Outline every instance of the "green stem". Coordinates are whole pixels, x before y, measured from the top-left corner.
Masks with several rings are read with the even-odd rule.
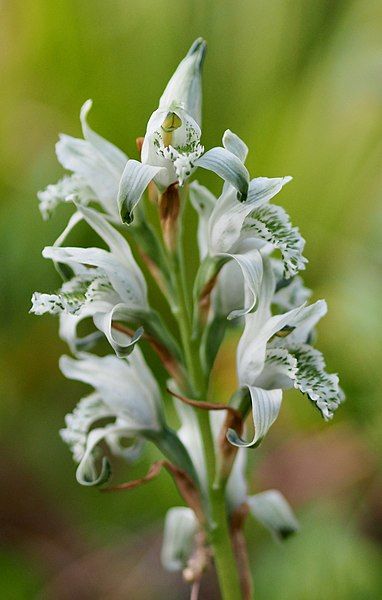
[[[212,489],[210,493],[211,501],[213,508],[213,515],[215,524],[210,533],[210,539],[214,552],[215,564],[221,592],[223,600],[241,600],[242,596],[241,591],[239,575],[237,569],[237,564],[232,547],[227,516],[224,488],[221,488],[216,490]]]
[[[207,503],[208,509],[207,522],[209,523],[208,532],[209,539],[213,549],[220,588],[223,600],[240,600],[241,596],[239,576],[231,542],[225,499],[224,486],[213,490],[213,483],[215,478],[216,466],[215,446],[210,425],[208,412],[196,409],[203,443],[208,478]],[[192,339],[192,325],[190,317],[190,308],[184,283],[185,279],[185,271],[182,247],[181,224],[179,222],[178,241],[178,251],[174,253],[169,253],[175,293],[175,304],[173,312],[178,322],[184,353],[189,382],[189,388],[187,392],[192,394],[195,399],[204,400],[207,394],[209,377],[203,370],[200,359],[199,350],[199,340]]]

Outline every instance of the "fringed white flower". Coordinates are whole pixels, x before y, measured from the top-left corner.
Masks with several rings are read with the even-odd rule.
[[[133,256],[126,240],[102,215],[87,207],[77,206],[78,211],[81,216],[95,231],[109,247],[109,251],[98,248],[82,248],[53,246],[44,248],[43,256],[70,267],[74,275],[72,279],[64,284],[58,294],[51,295],[35,293],[32,299],[32,312],[39,315],[49,311],[54,314],[60,313],[60,336],[74,349],[87,347],[97,338],[93,335],[78,339],[77,332],[78,325],[83,319],[91,317],[96,327],[103,332],[118,356],[127,356],[141,336],[143,331],[139,328],[133,337],[115,329],[112,324],[118,320],[132,322],[149,318],[150,312],[147,297],[147,287],[144,277]]]
[[[255,431],[252,441],[246,442],[239,438],[233,430],[229,431],[228,438],[235,446],[257,446],[262,440],[279,413],[282,397],[282,390],[294,387],[305,393],[320,411],[325,420],[332,418],[333,412],[343,400],[343,394],[339,387],[337,375],[330,375],[325,372],[325,365],[322,355],[308,344],[313,329],[322,316],[327,312],[326,303],[321,300],[310,306],[303,305],[281,314],[272,316],[271,309],[276,284],[270,260],[264,259],[264,273],[258,307],[255,312],[245,316],[245,327],[237,349],[237,369],[240,386],[248,387],[252,406],[252,414]]]
[[[111,356],[100,357],[81,352],[75,360],[65,356],[60,359],[60,367],[65,376],[91,385],[96,391],[80,401],[73,413],[66,417],[66,428],[60,431],[62,438],[71,448],[74,460],[79,464],[77,471],[77,480],[84,485],[100,485],[108,479],[110,472],[108,460],[104,457],[101,462],[101,469],[96,467],[101,454],[98,444],[103,440],[107,443],[111,452],[129,459],[135,458],[147,433],[160,431],[164,426],[160,392],[157,384],[138,349],[127,360]],[[97,421],[110,419],[108,424],[97,427]],[[120,443],[122,439],[131,440],[131,446],[124,446]]]

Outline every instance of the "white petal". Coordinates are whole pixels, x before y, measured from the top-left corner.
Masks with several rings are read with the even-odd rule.
[[[248,152],[248,148],[246,144],[234,133],[229,129],[224,132],[223,138],[223,146],[232,153],[234,154],[244,163],[246,159]]]
[[[319,321],[327,312],[327,303],[323,300],[319,300],[311,305],[304,307],[292,318],[288,324],[294,327],[294,329],[290,335],[286,338],[287,346],[296,345],[306,342],[315,326]],[[281,340],[275,340],[276,345],[282,344]],[[289,314],[293,314],[291,310]]]
[[[121,218],[123,222],[130,224],[133,219],[133,211],[149,183],[160,171],[161,167],[143,164],[131,158],[126,164],[119,184],[118,199],[118,206]]]
[[[105,335],[116,354],[120,358],[129,356],[133,350],[135,345],[141,338],[143,334],[143,327],[139,328],[132,337],[120,331],[113,329],[112,325],[113,321],[120,320],[129,320],[131,317],[131,313],[126,305],[120,303],[112,308],[109,312],[103,313],[99,312],[94,315],[93,319],[96,327],[102,331]]]
[[[174,400],[174,405],[179,418],[181,422],[181,427],[177,430],[177,435],[185,447],[189,454],[196,470],[201,483],[205,489],[207,486],[207,474],[203,446],[197,417],[193,408],[175,399]]]
[[[59,162],[67,169],[80,176],[94,192],[96,197],[104,207],[106,211],[113,215],[117,214],[117,197],[119,180],[122,174],[122,170],[118,173],[114,170],[110,169],[108,164],[103,159],[95,148],[88,141],[75,138],[62,134],[56,145],[56,152]]]
[[[252,207],[254,209],[266,203],[278,193],[279,193],[284,186],[293,179],[289,176],[278,178],[259,177],[251,180],[249,187],[247,201]]]
[[[206,48],[206,43],[202,38],[198,38],[192,45],[186,56],[180,63],[167,85],[160,100],[159,108],[168,108],[174,103],[183,105],[185,110],[200,124],[201,120],[201,103],[202,99],[201,82],[201,70]]]
[[[283,278],[283,266],[281,260],[271,260],[276,279],[276,291],[273,297],[272,303],[282,312],[285,312],[302,305],[310,298],[312,292],[309,288],[305,287],[303,279],[299,276],[296,276],[291,279],[287,280]]]
[[[292,226],[290,222],[289,217],[282,207],[272,205],[264,205],[253,211],[246,219],[243,230],[249,237],[261,240],[266,243],[280,250],[284,265],[284,277],[287,278],[293,277],[299,270],[305,269],[305,265],[307,260],[302,254],[305,243],[299,232],[298,228]]]
[[[80,353],[77,360],[64,356],[60,359],[60,369],[66,377],[87,383],[95,388],[99,393],[106,405],[112,409],[115,416],[123,420],[128,428],[132,431],[152,430],[157,431],[161,428],[161,401],[159,389],[138,348],[136,348],[127,361],[111,355],[102,357],[85,353]]]
[[[164,527],[164,537],[162,546],[161,557],[162,564],[165,569],[169,571],[178,571],[185,568],[194,548],[194,539],[198,529],[198,524],[194,513],[190,508],[184,507],[174,507],[169,510],[166,515]]]
[[[237,262],[242,272],[245,284],[245,306],[232,311],[228,316],[228,319],[232,319],[243,316],[253,310],[256,303],[263,275],[263,260],[259,250],[254,249],[238,254],[225,254],[222,256],[228,256]]]
[[[328,374],[325,370],[325,362],[322,353],[306,344],[304,344],[289,351],[296,361],[297,365],[296,373],[294,378],[295,382],[295,387],[308,396],[309,399],[317,406],[325,420],[329,420],[333,417],[333,413],[344,399],[342,391],[339,387],[339,380],[337,374]]]
[[[239,202],[235,191],[229,186],[224,188],[222,194],[217,201],[210,218],[209,229],[209,246],[211,254],[222,252],[230,252],[241,239],[246,237],[246,232],[242,232],[243,225],[246,219],[254,210],[270,200],[276,194],[281,190],[283,186],[292,179],[289,177],[271,179],[265,178],[253,179],[250,183],[247,197],[244,202]],[[235,157],[237,161],[241,161]]]
[[[265,362],[267,345],[270,338],[281,329],[292,322],[295,317],[303,309],[300,307],[282,315],[271,316],[270,308],[275,286],[275,281],[273,271],[269,261],[264,258],[263,265],[263,275],[257,307],[255,312],[246,315],[245,320],[245,327],[237,348],[237,369],[240,385],[257,385],[257,379],[264,367]]]
[[[60,430],[61,437],[69,446],[73,454],[73,459],[79,463],[84,455],[86,448],[87,435],[93,424],[102,419],[113,416],[109,407],[107,407],[98,393],[93,393],[79,401],[73,412],[65,416],[66,428]]]
[[[215,173],[225,181],[232,185],[240,194],[240,200],[244,200],[247,196],[249,184],[249,173],[241,161],[236,155],[222,147],[216,147],[203,154],[196,162],[197,167],[202,167]]]
[[[282,540],[299,530],[299,524],[289,504],[283,495],[278,490],[270,490],[251,496],[247,500],[251,514],[279,540]]]
[[[77,263],[79,264],[97,267],[105,273],[115,291],[119,294],[122,301],[128,306],[135,308],[142,308],[147,307],[147,301],[145,290],[142,290],[142,280],[137,278],[134,273],[109,252],[100,248],[94,248],[58,247],[53,246],[44,248],[43,252],[43,256],[58,262],[70,265]]]
[[[276,419],[280,410],[282,398],[282,390],[278,389],[272,390],[266,390],[252,386],[248,386],[252,403],[252,415],[255,431],[252,441],[246,441],[240,438],[234,430],[229,429],[227,435],[228,440],[235,446],[244,447],[257,447],[262,441],[269,429]]]
[[[214,288],[211,295],[212,305],[214,310],[214,314],[226,317],[240,306],[244,306],[245,302],[245,289],[242,270],[236,261],[232,260],[223,265],[219,273],[217,283]]]
[[[297,360],[291,355],[287,349],[283,348],[267,348],[265,363],[263,370],[256,380],[257,385],[265,389],[272,389],[279,388],[284,390],[292,387],[297,371]]]
[[[117,426],[108,425],[106,427],[93,429],[87,436],[86,447],[84,454],[78,466],[76,473],[77,480],[81,485],[90,486],[94,486],[101,485],[107,482],[110,477],[111,473],[110,465],[108,459],[105,457],[102,458],[101,470],[97,473],[96,462],[96,458],[94,454],[95,449],[98,444],[111,433],[130,437],[129,429]]]
[[[189,186],[190,200],[192,205],[197,212],[199,217],[198,230],[198,240],[200,259],[203,260],[206,256],[208,252],[208,225],[210,216],[216,203],[216,198],[207,188],[201,185],[197,181],[193,181]]]
[[[72,230],[82,219],[82,214],[77,211],[72,215],[71,216],[64,230],[60,236],[58,237],[54,243],[54,246],[61,246],[65,240],[66,238]]]

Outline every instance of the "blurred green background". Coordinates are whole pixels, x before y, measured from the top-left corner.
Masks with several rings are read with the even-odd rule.
[[[382,597],[381,567],[382,517],[379,470],[382,429],[380,399],[382,362],[381,279],[382,253],[381,249],[382,63],[382,3],[378,0],[177,0],[1,0],[0,173],[1,205],[0,229],[2,326],[0,336],[1,417],[0,598],[120,599],[188,598],[188,591],[179,576],[162,573],[159,558],[162,518],[167,508],[180,501],[171,479],[165,474],[149,485],[129,493],[104,494],[77,486],[70,454],[57,435],[65,415],[82,395],[84,387],[64,380],[57,367],[58,356],[67,350],[57,337],[57,319],[28,315],[33,290],[54,290],[59,284],[54,268],[40,256],[42,247],[51,243],[62,229],[69,213],[61,207],[49,223],[43,223],[37,208],[36,192],[63,174],[54,156],[54,144],[60,131],[79,136],[79,107],[89,97],[95,101],[90,120],[95,129],[136,158],[135,138],[142,134],[167,80],[195,37],[204,36],[209,45],[204,74],[204,143],[207,148],[220,142],[223,131],[229,127],[245,139],[250,148],[248,165],[253,175],[294,175],[294,180],[277,200],[287,209],[307,240],[306,254],[310,261],[305,280],[314,290],[314,298],[326,297],[331,311],[319,329],[319,347],[326,353],[329,369],[339,372],[348,400],[330,425],[325,425],[304,398],[287,393],[280,419],[251,462],[251,491],[279,487],[294,505],[302,524],[301,533],[284,546],[276,546],[258,526],[248,523],[251,558],[259,600],[372,599]],[[234,346],[228,338],[215,373],[222,400],[234,385]],[[114,464],[115,481],[123,481],[145,471],[153,456],[147,455],[135,467]],[[218,598],[212,576],[203,583],[201,598]],[[196,262],[196,249],[190,246],[190,261]],[[86,233],[81,230],[76,241],[85,243]],[[210,183],[216,192],[220,183],[211,177]]]

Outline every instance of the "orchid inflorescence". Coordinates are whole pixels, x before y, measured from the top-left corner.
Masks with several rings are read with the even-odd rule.
[[[246,515],[251,514],[281,540],[298,529],[297,520],[283,495],[274,489],[249,496],[245,473],[248,448],[258,447],[279,414],[283,390],[295,388],[305,394],[326,421],[330,419],[343,398],[336,375],[326,373],[323,355],[312,346],[316,324],[326,312],[325,300],[307,304],[310,294],[299,273],[305,268],[304,240],[283,208],[270,202],[292,178],[251,178],[245,165],[248,148],[238,136],[228,129],[224,134],[221,147],[205,150],[201,142],[201,73],[206,45],[198,38],[178,66],[148,123],[145,136],[136,140],[141,160],[132,159],[89,127],[88,116],[92,103],[89,99],[80,110],[83,140],[62,134],[56,146],[57,159],[70,174],[38,194],[40,211],[45,220],[65,201],[75,209],[58,241],[43,250],[43,257],[52,259],[64,282],[55,293],[33,293],[31,312],[58,314],[60,337],[67,342],[74,357],[62,356],[59,366],[66,377],[86,383],[93,389],[66,418],[66,427],[60,431],[77,464],[77,482],[87,486],[106,484],[111,474],[109,457],[115,455],[130,461],[138,458],[146,440],[156,445],[164,456],[142,478],[111,489],[128,489],[149,481],[164,468],[172,475],[187,506],[171,508],[166,516],[162,558],[165,568],[182,571],[186,580],[196,586],[213,557],[224,598],[251,597],[251,583],[242,543],[237,544]],[[211,372],[228,326],[243,329],[236,351],[238,387],[233,396],[220,405],[209,396]],[[188,201],[199,215],[197,237],[200,261],[192,292],[188,290],[182,231],[184,212]],[[178,326],[179,334],[151,304],[145,277],[130,247],[133,240],[149,275],[167,300]],[[84,248],[65,246],[66,237],[82,221],[100,238],[100,246]],[[156,351],[168,376],[167,388],[162,390],[150,369],[139,345],[146,339],[145,352]],[[190,176],[202,167],[223,179],[222,191],[218,198]],[[165,405],[173,402],[181,426],[170,427]],[[93,326],[87,335],[79,336],[79,326],[85,319]],[[105,337],[112,350],[105,356],[89,352],[96,348],[101,353]]]

